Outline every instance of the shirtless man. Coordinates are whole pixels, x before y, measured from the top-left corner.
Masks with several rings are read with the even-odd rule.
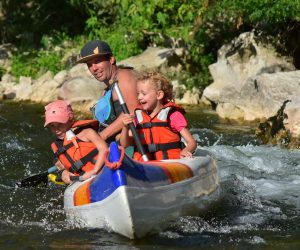
[[[116,65],[116,60],[109,45],[105,42],[100,40],[91,40],[81,50],[79,59],[76,63],[86,63],[90,72],[98,81],[103,82],[107,85],[107,91],[112,89],[110,99],[111,111],[108,117],[104,123],[109,125],[99,132],[102,138],[107,141],[114,140],[116,136],[121,130],[123,126],[122,118],[120,115],[122,112],[120,104],[116,93],[112,86],[114,82],[118,81],[119,86],[130,113],[133,113],[135,108],[138,106],[137,93],[136,85],[137,85],[135,73],[132,69],[126,68],[121,68]]]

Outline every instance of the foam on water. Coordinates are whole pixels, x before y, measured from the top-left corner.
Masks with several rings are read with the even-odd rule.
[[[269,199],[275,198],[281,201],[289,201],[289,204],[295,205],[299,208],[299,201],[300,191],[299,187],[300,177],[300,165],[297,163],[300,162],[300,150],[290,151],[276,147],[256,146],[251,145],[234,147],[232,146],[217,145],[209,148],[209,150],[213,153],[217,160],[221,178],[225,179],[232,174],[236,175],[253,186],[257,195]]]

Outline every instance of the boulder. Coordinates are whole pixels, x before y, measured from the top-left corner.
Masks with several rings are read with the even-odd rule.
[[[68,75],[69,73],[69,78],[84,77],[86,77],[92,79],[94,78],[89,71],[87,65],[84,63],[79,63],[81,64],[77,64],[69,70]]]
[[[67,70],[63,70],[59,72],[54,76],[54,78],[53,79],[60,84],[60,87],[69,77],[69,75]]]
[[[223,96],[222,97],[223,101],[217,105],[216,111],[222,118],[235,119],[242,119],[248,121],[263,120],[275,115],[284,102],[285,101],[300,96],[300,71],[292,71],[290,72],[281,72],[270,74],[265,73],[254,77],[247,80],[240,90],[233,89],[228,86],[222,90]]]
[[[159,69],[164,72],[167,66],[171,72],[179,72],[182,68],[180,57],[183,54],[182,49],[163,48],[153,47],[148,47],[144,52],[139,55],[128,58],[119,62],[118,61],[118,65],[123,65],[135,67],[133,68],[138,71],[149,69]]]
[[[16,96],[16,82],[15,77],[9,74],[4,74],[2,77],[0,84],[0,99],[14,99]]]
[[[69,101],[74,109],[78,109],[83,112],[87,112],[92,107],[102,94],[106,86],[104,83],[100,83],[96,79],[92,79],[89,77],[76,77],[70,79],[63,83],[63,84],[59,90],[58,95],[58,99],[61,99]]]
[[[53,79],[53,73],[49,71],[43,75],[38,79],[33,82],[32,87],[32,91],[30,95],[29,96],[30,100],[36,102],[48,102],[57,99],[58,89],[60,87],[60,83]]]
[[[256,131],[257,136],[262,142],[266,144],[279,145],[284,146],[290,149],[300,148],[300,97],[295,97],[290,100],[286,100],[274,116],[270,117],[264,122],[260,123]]]
[[[291,100],[286,100],[274,116],[270,117],[264,122],[260,123],[258,127],[255,132],[256,135],[263,143],[268,144],[278,144],[282,145],[287,146],[290,141],[291,136],[290,136],[289,132],[285,129],[284,122],[286,115],[284,111],[287,104]]]
[[[289,131],[293,138],[294,137],[300,137],[300,97],[293,97],[287,104],[284,111],[285,115],[284,123],[285,129]]]
[[[281,82],[287,75],[281,75],[277,72],[286,72],[296,70],[290,59],[278,55],[272,45],[266,43],[252,32],[248,32],[242,34],[236,39],[229,44],[222,46],[218,52],[218,61],[214,64],[210,65],[209,69],[214,81],[212,84],[205,88],[202,98],[205,101],[209,100],[215,106],[217,106],[217,112],[222,118],[252,120],[270,117],[275,114],[284,100],[290,96],[289,90],[285,91],[284,87],[282,88],[278,85],[283,85],[290,80],[285,80],[284,83]],[[295,76],[290,75],[290,79],[295,77],[298,78],[298,72]],[[279,91],[282,97],[277,96]],[[270,89],[272,93],[267,93]],[[275,90],[278,86],[279,90]]]
[[[33,90],[31,94],[30,95],[30,100],[36,102],[40,102],[47,103],[57,99],[59,89],[60,85],[58,82],[53,79],[49,79],[51,80],[41,81],[39,81],[34,84],[32,90]]]
[[[196,105],[200,103],[200,90],[197,88],[193,88],[192,90],[188,90],[184,93],[182,98],[178,99],[175,99],[176,103],[186,105]]]
[[[19,79],[19,83],[20,84],[16,85],[16,99],[19,100],[30,100],[30,95],[32,94],[33,88],[33,81],[31,77],[27,77],[21,76]]]

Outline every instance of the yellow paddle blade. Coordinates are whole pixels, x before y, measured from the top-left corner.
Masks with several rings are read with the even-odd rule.
[[[60,183],[60,181],[56,181],[56,179],[57,175],[55,174],[48,174],[48,179],[52,182],[59,185],[65,185],[65,183],[61,181]]]

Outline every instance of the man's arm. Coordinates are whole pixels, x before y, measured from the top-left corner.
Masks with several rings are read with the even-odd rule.
[[[118,80],[119,86],[125,102],[126,103],[130,113],[132,114],[137,106],[138,106],[137,93],[137,88],[136,86],[137,84],[134,71],[125,69],[119,71],[118,78]],[[103,130],[100,132],[100,136],[105,140],[111,136],[121,131],[121,130],[123,126],[122,117],[121,114],[116,120]],[[112,94],[113,100],[118,100],[118,98],[114,90]]]
[[[124,69],[119,72],[118,78],[119,86],[125,102],[126,103],[130,113],[133,113],[135,109],[136,109],[138,105],[137,94],[137,88],[136,73],[132,70]],[[113,92],[113,100],[118,100],[118,98],[115,92]]]
[[[121,116],[121,114],[117,119],[99,133],[102,139],[105,140],[106,140],[111,136],[121,131],[123,124]]]

